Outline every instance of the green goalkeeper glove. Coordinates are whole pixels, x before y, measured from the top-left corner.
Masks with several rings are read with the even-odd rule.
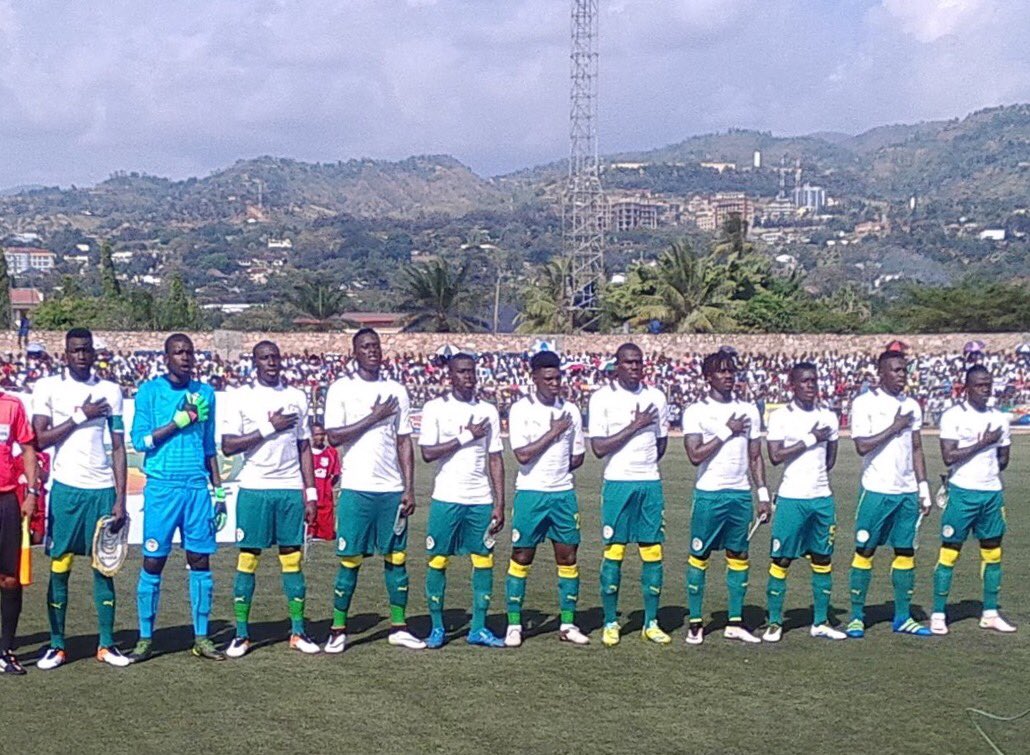
[[[201,394],[196,393],[186,395],[182,406],[173,416],[173,422],[179,429],[183,429],[193,423],[206,421],[210,416],[210,403],[208,399]]]
[[[212,521],[216,533],[221,531],[226,525],[228,520],[225,489],[221,486],[214,489],[214,495],[215,503]]]

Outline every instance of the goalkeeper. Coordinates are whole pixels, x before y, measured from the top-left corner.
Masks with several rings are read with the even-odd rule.
[[[144,494],[143,521],[143,564],[137,588],[139,640],[130,658],[137,662],[150,658],[153,652],[153,633],[159,602],[162,571],[172,547],[174,533],[179,529],[189,568],[189,589],[195,638],[192,655],[218,661],[226,658],[208,637],[208,622],[214,586],[208,557],[217,550],[215,535],[226,521],[225,496],[218,469],[214,429],[215,399],[213,389],[192,379],[195,357],[193,342],[184,334],[173,334],[165,340],[164,357],[167,373],[143,384],[137,394],[131,436],[134,448],[145,453],[143,469],[147,479]],[[214,509],[207,487],[208,479],[216,492]]]

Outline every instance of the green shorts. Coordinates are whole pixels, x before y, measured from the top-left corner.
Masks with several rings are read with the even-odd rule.
[[[834,499],[830,496],[807,499],[798,499],[779,497],[771,528],[771,558],[780,558],[795,559],[808,555],[832,556],[836,524]]]
[[[753,502],[750,490],[735,490],[703,491],[695,489],[691,513],[691,532],[690,555],[705,558],[713,551],[725,550],[737,553],[746,553],[748,549],[747,533],[752,519]]]
[[[944,542],[960,543],[965,541],[971,531],[978,540],[989,540],[1003,537],[1006,531],[1004,499],[1002,491],[980,491],[965,489],[949,483],[948,490],[948,503],[941,516],[941,537]]]
[[[236,543],[239,548],[262,549],[272,546],[294,547],[303,545],[305,508],[303,494],[301,490],[262,490],[240,489],[237,496],[236,513]]]
[[[407,550],[407,519],[403,532],[399,535],[393,534],[402,496],[402,492],[370,492],[341,489],[337,503],[337,555],[341,557],[362,555],[367,556],[375,554],[384,555]]]
[[[661,481],[609,481],[605,480],[602,489],[602,535],[604,545],[635,543],[652,544],[664,542],[664,499]]]
[[[431,499],[427,525],[426,549],[429,556],[476,555],[489,555],[492,551],[484,541],[491,520],[493,508],[492,504],[458,504]]]
[[[535,548],[547,538],[556,543],[572,545],[580,545],[580,525],[577,499],[575,491],[546,492],[522,490],[515,493],[513,505],[512,526],[512,545],[516,548]]]
[[[914,548],[919,509],[918,493],[885,494],[861,489],[860,493],[855,522],[855,549],[872,549],[885,544],[897,549],[910,549]]]
[[[115,488],[87,489],[73,487],[55,481],[51,488],[48,509],[48,531],[46,549],[48,555],[58,557],[68,554],[91,556],[93,540],[98,519],[111,514],[116,498]]]

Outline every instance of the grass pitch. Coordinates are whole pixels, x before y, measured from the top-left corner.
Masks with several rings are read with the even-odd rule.
[[[623,642],[612,650],[601,646],[598,588],[600,463],[590,458],[577,476],[583,522],[581,626],[593,634],[590,647],[576,648],[557,642],[556,575],[549,547],[541,548],[529,580],[524,618],[529,637],[519,650],[490,650],[465,646],[470,570],[467,559],[452,559],[447,596],[449,629],[457,635],[440,651],[412,652],[386,645],[387,609],[380,560],[366,561],[352,608],[349,649],[341,656],[305,656],[287,651],[285,607],[274,553],[262,558],[252,619],[257,648],[243,660],[211,663],[187,655],[191,639],[184,559],[176,553],[167,566],[156,643],[162,654],[145,664],[118,671],[92,661],[96,629],[86,560],[77,561],[70,588],[69,665],[48,674],[34,669],[36,650],[47,643],[45,558],[36,555],[36,582],[26,593],[19,654],[30,663],[26,678],[0,678],[0,752],[311,752],[322,750],[405,752],[831,752],[991,752],[965,713],[971,707],[1009,716],[1030,708],[1030,521],[1025,510],[1030,491],[1030,437],[1016,437],[1006,482],[1010,530],[1005,541],[1003,610],[1021,629],[1013,636],[989,634],[977,628],[981,594],[976,541],[967,543],[952,586],[952,635],[926,640],[892,635],[888,550],[877,554],[868,613],[873,625],[863,641],[830,642],[809,638],[810,571],[803,561],[791,568],[784,640],[777,646],[746,646],[722,640],[726,598],[722,558],[714,557],[705,598],[709,633],[702,647],[687,647],[682,636],[689,497],[694,474],[676,438],[664,466],[667,513],[666,571],[661,622],[676,637],[673,646],[657,647],[640,641],[639,560],[631,550],[622,579]],[[839,507],[834,602],[842,619],[845,613],[859,462],[847,440],[833,481]],[[327,634],[336,564],[330,544],[313,544],[307,564],[310,631],[321,640]],[[429,631],[422,593],[424,566],[422,542],[432,470],[419,467],[419,510],[411,524],[411,628],[422,636]],[[236,549],[224,547],[214,560],[217,588],[212,631],[223,644],[233,635],[231,590]],[[745,619],[754,627],[763,622],[769,529],[756,535]],[[916,615],[929,613],[936,548],[937,511],[922,531],[922,549],[917,556]],[[118,643],[127,651],[135,640],[135,582],[140,560],[136,552],[119,578]],[[982,720],[983,727],[1003,752],[1030,751],[1030,717],[1010,723]],[[503,633],[507,542],[497,553],[491,628]],[[926,438],[933,481],[941,469],[935,438]]]

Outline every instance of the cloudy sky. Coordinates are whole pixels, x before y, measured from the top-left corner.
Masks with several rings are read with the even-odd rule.
[[[265,154],[326,161],[356,157],[397,158],[420,153],[450,153],[484,174],[494,174],[565,156],[567,127],[569,0],[166,0],[0,0],[0,187],[32,183],[89,184],[121,168],[178,177],[204,175],[241,157]],[[878,124],[953,117],[982,107],[1030,100],[1030,19],[1026,0],[601,0],[601,151],[653,147],[726,127],[751,127],[787,134],[826,130],[857,132]]]

